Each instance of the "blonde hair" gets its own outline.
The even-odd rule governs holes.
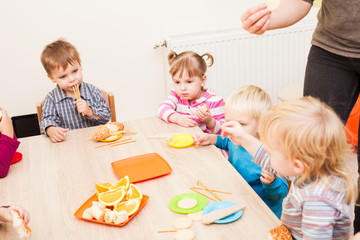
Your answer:
[[[226,100],[225,109],[230,109],[244,113],[245,113],[254,119],[258,122],[260,118],[265,112],[271,108],[272,104],[271,98],[267,92],[260,88],[256,86],[252,85],[246,85],[241,87],[236,91]]]
[[[207,67],[211,67],[213,65],[214,61],[213,56],[210,54],[206,53],[200,56],[200,55],[194,52],[190,51],[186,51],[179,54],[177,54],[173,51],[171,51],[168,56],[168,61],[170,66],[170,70],[169,73],[173,76],[179,72],[180,70],[181,72],[180,77],[181,77],[184,70],[186,69],[189,75],[189,77],[197,76],[199,77],[203,77],[207,71]],[[209,61],[209,64],[207,65],[206,61]],[[204,57],[208,58],[205,61]]]
[[[49,44],[45,47],[41,55],[41,62],[46,71],[48,75],[52,76],[52,71],[61,67],[65,70],[70,63],[72,65],[77,62],[81,66],[81,62],[79,54],[76,48],[70,43],[61,38],[56,41]]]
[[[329,184],[328,177],[331,175],[341,176],[346,180],[348,189],[348,203],[357,198],[357,190],[356,183],[349,168],[346,166],[346,162],[351,159],[352,147],[347,141],[343,124],[340,119],[331,108],[317,99],[308,96],[300,99],[285,102],[274,106],[261,117],[259,125],[260,139],[264,146],[271,148],[271,142],[269,142],[269,136],[276,140],[285,152],[285,154],[291,161],[298,159],[302,161],[305,167],[303,174],[297,180],[295,184],[300,184],[306,181],[316,182],[320,179]]]

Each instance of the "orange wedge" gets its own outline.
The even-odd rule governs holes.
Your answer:
[[[108,182],[104,183],[95,183],[95,186],[98,192],[100,193],[105,192],[110,190],[113,185],[112,183]]]
[[[114,206],[118,203],[123,200],[126,194],[126,192],[123,188],[119,188],[111,191],[103,192],[98,194],[98,201],[106,206]]]
[[[130,181],[128,176],[124,176],[126,177],[121,178],[118,182],[111,187],[111,189],[115,189],[122,188],[126,191],[129,189]]]
[[[133,184],[130,184],[130,187],[126,195],[126,199],[129,200],[135,199],[139,199],[141,200],[143,196],[142,195],[141,191]]]
[[[133,214],[139,209],[141,201],[141,199],[132,199],[132,200],[121,202],[116,205],[115,210],[119,212],[121,211],[125,211],[127,212],[129,216]]]

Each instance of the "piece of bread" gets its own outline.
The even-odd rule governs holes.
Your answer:
[[[109,128],[103,125],[99,127],[94,133],[92,137],[95,141],[98,141],[103,140],[111,136],[111,133]]]
[[[199,108],[203,110],[203,111],[207,111],[208,110],[208,106],[205,104],[201,105],[203,106],[197,107]]]
[[[11,212],[13,216],[13,226],[16,230],[20,238],[30,238],[31,234],[31,230],[20,216],[18,212],[16,211],[11,211]]]
[[[268,233],[268,240],[291,240],[293,239],[289,231],[288,230],[285,225],[282,225],[280,226],[270,230]]]
[[[119,122],[109,122],[111,123],[107,123],[105,126],[109,128],[110,132],[115,132],[120,131],[124,129],[124,127],[123,123]]]

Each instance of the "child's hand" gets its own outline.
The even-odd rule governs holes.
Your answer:
[[[4,222],[12,222],[13,220],[13,216],[11,212],[12,211],[17,211],[22,219],[24,220],[27,225],[30,220],[30,215],[26,209],[21,206],[17,205],[13,205],[8,208],[1,207],[0,210],[0,220]]]
[[[269,172],[263,168],[262,169],[260,179],[264,184],[270,184],[275,180],[275,176],[274,176]]]
[[[196,110],[195,115],[197,118],[198,119],[204,123],[204,124],[208,125],[211,121],[213,119],[210,111],[206,106],[207,105],[203,105],[206,107],[198,107]]]
[[[174,123],[176,123],[181,126],[186,127],[193,127],[197,125],[197,122],[192,119],[197,117],[193,116],[194,115],[184,115],[177,113],[173,113],[175,114],[170,115],[169,120]]]
[[[77,100],[73,102],[76,106],[79,113],[83,113],[85,115],[89,117],[93,117],[94,115],[92,110],[84,99],[77,99]]]
[[[198,134],[199,133],[195,134],[194,139],[196,147],[208,145],[216,144],[217,136],[213,134],[202,133]]]
[[[2,120],[0,122],[0,133],[6,135],[11,138],[13,138],[14,134],[13,126],[11,118],[10,118],[5,110],[2,110],[0,107],[0,111],[2,111]]]
[[[66,129],[59,127],[51,126],[46,129],[46,131],[47,135],[51,138],[50,139],[53,143],[65,141],[66,139],[66,132],[70,131],[69,130],[67,127]]]
[[[221,126],[221,136],[222,138],[229,137],[229,138],[234,144],[238,145],[242,145],[242,137],[247,134],[248,134],[240,124],[240,123],[234,121],[230,121],[225,123]]]

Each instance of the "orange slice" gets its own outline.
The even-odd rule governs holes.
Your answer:
[[[121,211],[125,211],[127,212],[129,216],[133,214],[139,209],[141,201],[141,199],[133,199],[131,200],[118,203],[116,207],[115,206],[115,210],[119,212]]]
[[[135,199],[139,199],[141,200],[143,196],[141,192],[134,184],[130,184],[130,187],[126,195],[126,199],[128,200]]]
[[[174,136],[171,136],[167,138],[166,142],[170,145],[174,144],[176,140]]]
[[[124,176],[126,177],[121,178],[118,182],[111,187],[111,189],[117,189],[122,187],[126,192],[128,190],[130,185],[130,181],[128,176]]]
[[[109,191],[101,193],[98,194],[98,201],[106,206],[114,206],[118,203],[123,200],[126,194],[126,192],[123,188],[119,188],[112,191]]]
[[[105,192],[110,190],[113,185],[112,183],[108,182],[104,183],[95,183],[95,186],[98,192],[100,193]]]

